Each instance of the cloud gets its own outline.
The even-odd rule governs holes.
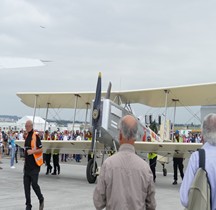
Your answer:
[[[215,81],[215,69],[216,63],[215,59],[216,49],[215,35],[216,31],[214,25],[216,18],[214,1],[205,2],[185,1],[174,2],[170,0],[164,1],[148,1],[138,0],[134,1],[124,0],[117,1],[85,0],[76,1],[66,0],[62,1],[54,0],[21,0],[17,1],[3,0],[0,4],[0,25],[1,29],[0,38],[0,56],[16,56],[34,58],[53,61],[40,68],[34,68],[6,70],[1,70],[0,77],[6,78],[0,83],[4,88],[3,96],[7,95],[10,106],[6,101],[1,104],[3,113],[18,113],[24,110],[24,105],[19,102],[15,94],[19,91],[81,91],[90,90],[94,91],[98,72],[102,70],[103,80],[103,90],[107,89],[108,82],[112,81],[114,90],[137,89],[190,84]],[[12,105],[20,103],[16,107]]]
[[[28,2],[29,1],[21,0],[17,1],[9,0],[3,0],[1,3],[1,16],[0,14],[1,20],[1,24],[4,25],[18,25],[37,24],[43,24],[41,23],[48,24],[49,22],[49,16],[40,12],[37,7],[36,7]]]

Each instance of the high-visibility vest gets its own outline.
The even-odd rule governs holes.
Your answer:
[[[149,161],[150,159],[154,159],[157,155],[156,153],[148,153],[148,157]]]
[[[35,161],[38,166],[41,166],[43,163],[43,153],[41,152],[42,153],[34,154],[33,154]],[[36,150],[37,149],[36,142],[37,139],[35,131],[34,133],[33,131],[31,143],[31,148],[32,150]]]

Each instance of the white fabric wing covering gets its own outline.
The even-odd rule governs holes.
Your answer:
[[[7,68],[5,69],[10,68],[18,68],[31,67],[44,66],[44,64],[41,60],[37,59],[24,58],[14,57],[0,57],[0,69]]]

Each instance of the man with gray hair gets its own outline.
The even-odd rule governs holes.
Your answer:
[[[119,152],[110,157],[103,163],[93,197],[94,204],[97,210],[100,210],[106,207],[107,210],[144,210],[142,209],[151,210],[156,210],[155,193],[155,189],[153,180],[153,176],[149,165],[138,156],[135,153],[134,143],[136,139],[138,128],[138,123],[136,119],[131,115],[127,115],[121,119],[120,124],[119,141],[120,145]]]
[[[212,204],[211,209],[216,209],[216,114],[211,113],[205,117],[202,126],[202,136],[204,143],[203,147],[201,148],[205,150],[205,168],[208,174],[209,181],[211,186],[211,198]],[[188,207],[188,196],[190,187],[194,179],[197,169],[198,171],[199,165],[199,155],[198,150],[191,155],[185,174],[180,190],[180,196],[181,202],[184,207]]]
[[[30,210],[32,209],[31,200],[31,185],[39,200],[39,210],[43,210],[44,208],[44,198],[41,192],[40,186],[38,185],[38,181],[40,169],[40,167],[43,163],[43,150],[41,141],[39,137],[35,131],[33,129],[33,123],[31,120],[27,120],[25,126],[26,130],[28,133],[27,137],[25,139],[25,145],[24,143],[25,151],[25,155],[24,172],[23,181],[25,194],[26,202],[26,210]]]

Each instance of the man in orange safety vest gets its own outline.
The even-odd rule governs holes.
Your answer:
[[[44,198],[41,192],[40,187],[38,184],[38,180],[40,169],[40,167],[43,163],[43,150],[41,141],[39,137],[33,129],[33,124],[31,120],[28,120],[25,125],[26,130],[28,134],[25,140],[25,146],[24,144],[25,150],[25,158],[23,184],[24,182],[24,187],[26,202],[26,210],[30,210],[32,209],[30,192],[31,190],[31,185],[39,200],[39,210],[43,210],[44,206]]]

